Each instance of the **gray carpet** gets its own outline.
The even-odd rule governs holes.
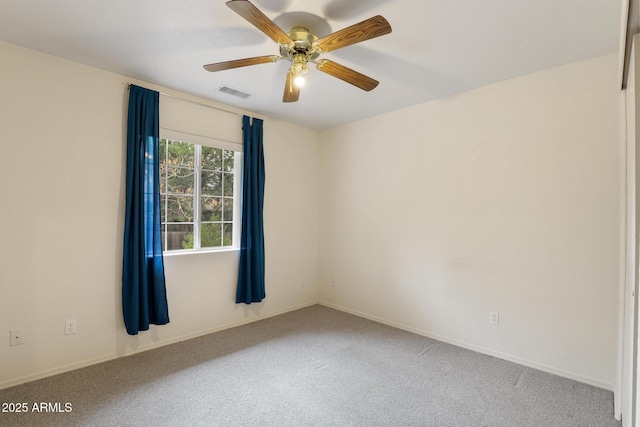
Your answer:
[[[611,392],[473,352],[317,305],[243,326],[0,391],[0,402],[28,402],[29,413],[0,413],[0,426],[442,426],[478,426],[593,427],[621,426],[613,417],[613,397]],[[38,402],[53,403],[49,409],[65,411],[65,403],[71,403],[71,412],[32,412],[32,405]]]

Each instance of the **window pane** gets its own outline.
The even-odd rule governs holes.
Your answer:
[[[185,166],[193,168],[194,166],[194,145],[185,142],[175,141],[170,140],[168,143],[168,153],[167,164],[175,166]]]
[[[203,146],[201,151],[202,153],[202,159],[201,164],[203,169],[209,169],[218,171],[222,169],[222,149],[210,147]]]
[[[218,197],[201,197],[201,208],[202,212],[201,219],[203,221],[222,221],[222,199]]]
[[[160,194],[162,194],[166,193],[166,183],[167,167],[165,163],[161,162],[160,163],[159,167],[160,175]]]
[[[233,224],[231,223],[226,223],[224,224],[223,241],[223,246],[232,246],[233,242],[232,243],[233,229]]]
[[[224,194],[222,195],[232,197],[233,195],[233,181],[234,175],[231,173],[224,173],[223,180],[225,181],[223,182]]]
[[[212,248],[217,247],[222,245],[222,223],[216,222],[218,223],[203,223],[200,229],[200,246],[204,248]]]
[[[193,235],[193,224],[167,224],[166,229],[167,227],[166,235],[167,247],[163,250],[193,249],[193,244],[194,240]],[[163,242],[165,236],[163,232]]]
[[[223,199],[223,216],[222,220],[225,221],[232,221],[233,219],[233,199],[225,198],[227,199]]]
[[[160,139],[159,144],[159,160],[161,164],[166,162],[166,148],[167,140],[163,138],[164,139]]]
[[[236,169],[235,158],[241,159],[236,151],[197,145],[163,138],[159,142],[161,209],[163,245],[165,251],[233,246],[234,214],[234,174],[241,171],[241,161]],[[195,247],[196,240],[200,246]]]
[[[201,226],[201,247],[217,247],[221,246],[222,238],[222,223],[203,223]]]
[[[235,153],[234,151],[224,150],[223,155],[224,164],[224,168],[223,168],[225,172],[233,172],[234,170],[234,157]]]
[[[222,172],[214,172],[203,170],[201,173],[201,186],[203,195],[212,196],[222,196]]]
[[[166,222],[193,222],[194,218],[194,196],[169,195],[167,198],[167,215]]]
[[[168,176],[167,181],[167,192],[170,194],[194,194],[194,170],[188,168],[167,166],[166,171]]]

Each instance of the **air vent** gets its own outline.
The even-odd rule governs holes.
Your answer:
[[[252,95],[248,93],[242,91],[231,87],[226,85],[222,85],[216,90],[218,91],[226,94],[244,99],[246,99]]]

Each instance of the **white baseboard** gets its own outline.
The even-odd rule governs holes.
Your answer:
[[[504,353],[466,342],[412,327],[344,307],[324,301],[318,301],[318,304],[370,320],[433,339],[504,360],[549,373],[590,385],[610,391],[614,391],[614,385],[600,380],[573,372],[560,369],[516,356]]]
[[[311,306],[316,305],[317,301],[312,301],[261,315],[248,319],[244,319],[240,321],[232,322],[169,339],[159,342],[139,347],[138,349],[126,351],[123,355],[113,352],[108,354],[40,371],[0,382],[0,390],[45,378],[98,364],[150,350],[206,335],[228,329],[248,324]]]
[[[128,351],[123,354],[113,353],[48,369],[0,382],[0,390],[33,381],[101,363],[169,345],[228,329],[244,325],[318,304],[410,332],[430,338],[525,366],[545,372],[577,381],[610,391],[614,389],[613,384],[547,365],[480,346],[405,325],[324,301],[313,301],[286,308],[248,319],[228,323],[141,347],[135,350]]]

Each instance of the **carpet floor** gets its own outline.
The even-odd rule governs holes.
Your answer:
[[[0,425],[5,426],[305,426],[444,426],[621,427],[613,417],[613,394],[608,391],[410,333],[322,306],[317,305],[242,326],[14,387],[0,391],[0,401],[7,410],[9,404],[27,403],[27,413],[0,412]]]

